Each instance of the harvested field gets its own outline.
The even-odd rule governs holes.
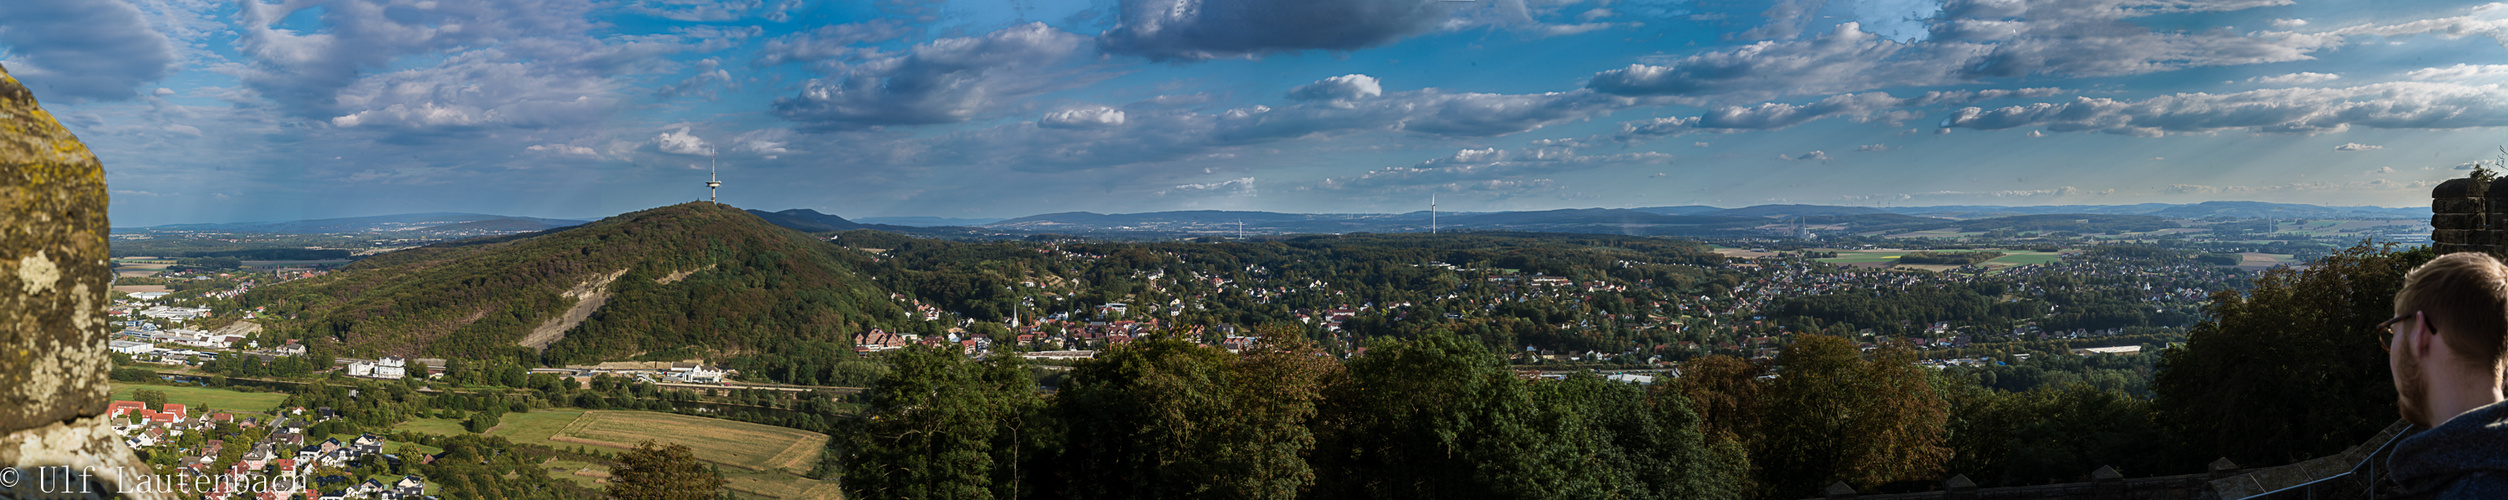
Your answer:
[[[645,440],[689,446],[698,458],[752,471],[807,471],[822,451],[828,439],[826,435],[794,429],[720,419],[641,411],[588,411],[553,435],[549,441],[628,449]]]

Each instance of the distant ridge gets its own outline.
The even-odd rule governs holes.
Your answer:
[[[1590,208],[1494,212],[1440,211],[1438,224],[1456,230],[1515,230],[1650,235],[1713,236],[1801,218],[1812,224],[1849,224],[1855,227],[1909,227],[1948,221],[2065,214],[2150,216],[2177,219],[2328,218],[2428,220],[2428,207],[2327,206],[2245,201],[2215,201],[2189,204],[1999,206],[1995,205],[1951,205],[1912,207],[1881,207],[1781,204],[1728,208],[1698,205],[1622,208]],[[1391,232],[1427,231],[1429,212],[1317,214],[1208,210],[1108,214],[1082,211],[1041,214],[1014,218],[875,217],[853,220],[804,208],[777,211],[745,210],[774,225],[810,233],[874,230],[926,237],[984,239],[1046,233],[1151,236],[1183,234],[1233,235],[1239,224],[1253,234]],[[166,225],[141,228],[116,228],[115,233],[171,232],[220,232],[294,234],[408,231],[459,234],[535,231],[580,225],[586,221],[460,213],[419,213],[379,216],[291,221]]]
[[[300,234],[411,231],[422,231],[465,223],[494,222],[472,226],[456,226],[461,230],[474,230],[487,227],[537,227],[526,231],[540,230],[585,224],[590,221],[464,213],[435,212],[356,217],[285,221],[174,224],[131,228],[113,228],[113,232],[120,234],[151,232],[207,232],[281,234]]]

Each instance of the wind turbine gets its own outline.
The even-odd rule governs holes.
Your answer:
[[[723,184],[716,177],[716,151],[710,146],[708,147],[709,157],[709,180],[705,183],[709,190],[709,202],[719,204],[717,200],[717,189]]]

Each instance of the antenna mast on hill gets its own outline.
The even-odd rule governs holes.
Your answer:
[[[1436,195],[1432,192],[1431,216],[1432,214],[1432,234],[1436,234],[1438,232]]]
[[[716,178],[716,154],[713,148],[709,147],[709,180],[705,183],[709,190],[709,203],[720,204],[717,200],[717,190],[722,183]]]

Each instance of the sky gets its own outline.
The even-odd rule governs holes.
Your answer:
[[[2228,0],[10,0],[0,3],[0,62],[105,163],[116,227],[437,212],[592,218],[704,198],[711,154],[728,204],[763,210],[807,208],[842,216],[1010,217],[1068,211],[1252,210],[1313,213],[1449,211],[1795,203],[1876,206],[2186,203],[2221,200],[2388,206],[2426,205],[2429,186],[2503,155],[2508,127],[2508,3]]]

